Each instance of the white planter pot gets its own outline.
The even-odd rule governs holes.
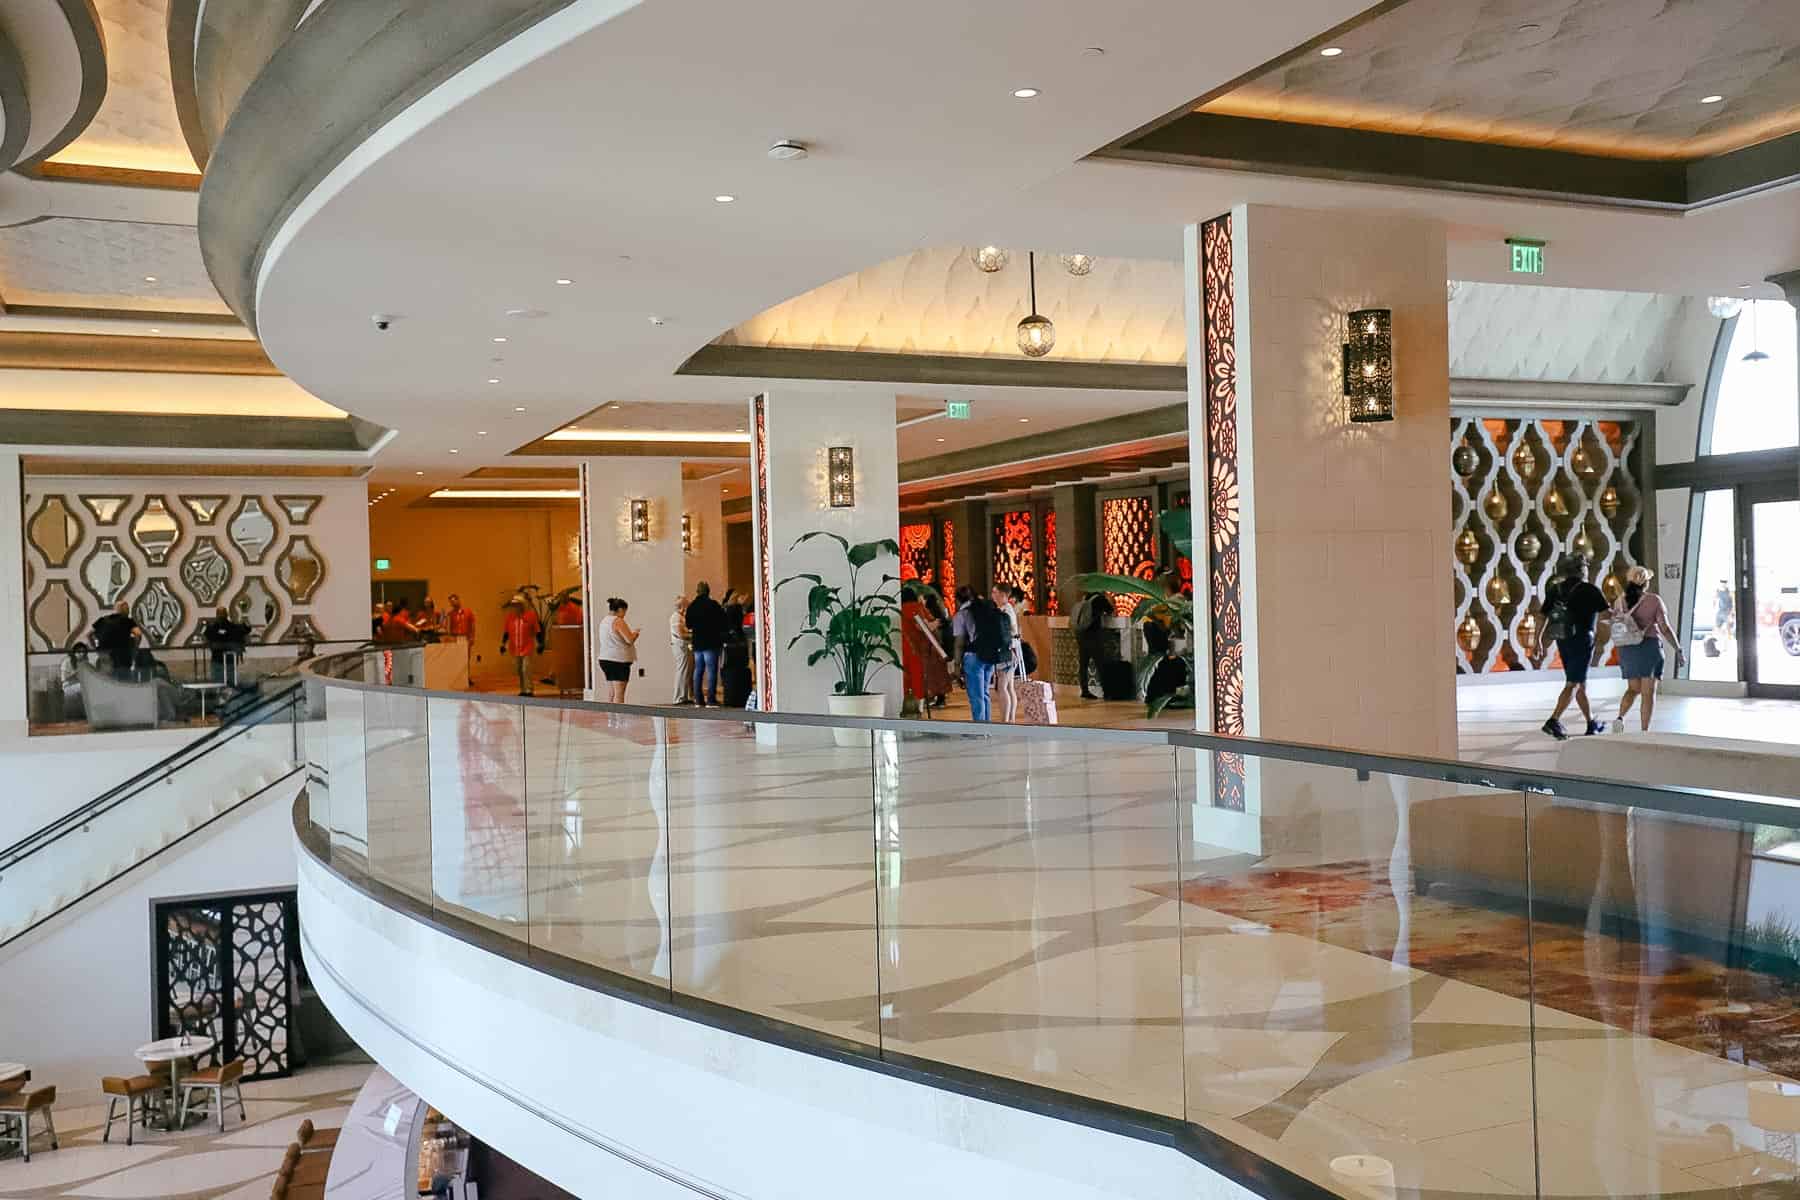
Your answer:
[[[887,697],[885,693],[860,695],[832,695],[827,698],[829,712],[834,716],[845,717],[880,718],[886,715]],[[838,746],[850,747],[867,746],[870,741],[869,732],[861,729],[835,728],[832,733]]]

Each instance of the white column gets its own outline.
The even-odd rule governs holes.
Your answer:
[[[627,698],[630,703],[667,704],[674,676],[665,626],[672,598],[686,587],[679,529],[683,498],[680,460],[668,458],[614,457],[582,462],[582,572],[589,697],[605,697],[598,662],[598,626],[607,613],[607,598],[617,596],[629,602],[628,624],[643,631]],[[632,501],[648,503],[647,539],[633,541]]]
[[[8,614],[0,623],[0,722],[25,722],[28,716],[25,625],[25,604],[21,459],[18,454],[0,454],[0,611]]]
[[[898,536],[898,473],[894,399],[890,396],[854,397],[835,393],[799,391],[767,394],[751,402],[754,541],[757,548],[759,698],[773,694],[775,711],[824,713],[837,678],[828,664],[807,665],[808,641],[789,649],[787,645],[807,621],[807,591],[803,583],[778,590],[771,605],[764,595],[784,578],[814,572],[833,585],[849,584],[843,554],[836,542],[821,537],[794,549],[797,538],[816,529],[836,533],[853,544]],[[849,446],[854,456],[854,505],[831,507],[825,466],[830,447]],[[888,714],[897,713],[904,682],[897,667],[876,673],[870,687],[888,696]],[[876,587],[882,574],[898,575],[898,559],[887,555],[863,569],[858,580],[864,589]]]

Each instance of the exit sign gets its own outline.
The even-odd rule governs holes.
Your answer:
[[[966,401],[946,401],[945,416],[950,419],[969,419],[971,415],[971,403]]]
[[[377,571],[385,571],[389,569],[391,564],[389,558],[377,558],[374,562],[374,566]]]
[[[1510,268],[1513,273],[1544,274],[1544,243],[1540,241],[1508,238],[1507,242],[1511,256]]]

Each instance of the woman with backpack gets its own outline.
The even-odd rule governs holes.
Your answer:
[[[1627,572],[1625,589],[1609,615],[1610,637],[1618,652],[1622,676],[1627,684],[1612,731],[1623,732],[1625,717],[1635,701],[1640,699],[1640,730],[1647,731],[1651,724],[1657,682],[1661,679],[1665,665],[1661,642],[1665,639],[1673,649],[1678,670],[1685,659],[1676,634],[1670,625],[1665,604],[1649,587],[1654,578],[1649,569],[1639,564]],[[1596,647],[1592,665],[1598,665],[1602,650]]]

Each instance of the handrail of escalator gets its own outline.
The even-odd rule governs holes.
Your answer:
[[[230,723],[219,726],[91,800],[61,816],[0,851],[0,873],[9,869],[25,858],[142,791],[148,785],[159,781],[281,713],[300,705],[305,691],[305,683],[297,679],[284,687],[263,696]]]

